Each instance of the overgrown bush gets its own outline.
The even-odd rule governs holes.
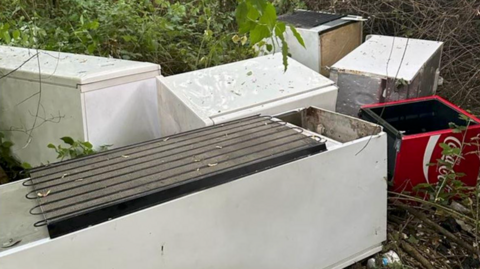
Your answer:
[[[2,0],[0,7],[0,44],[27,47],[37,47],[41,49],[78,53],[153,62],[161,64],[163,74],[174,74],[252,57],[254,52],[248,44],[234,43],[231,39],[237,31],[235,20],[235,1],[202,0],[186,1],[151,0],[120,0],[116,1],[110,0],[99,1],[95,0]]]

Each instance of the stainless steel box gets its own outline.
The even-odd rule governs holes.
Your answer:
[[[339,89],[336,107],[337,112],[353,116],[357,116],[361,105],[402,100],[433,95],[436,91],[443,43],[441,42],[389,36],[369,35],[364,43],[332,66],[330,74],[330,78],[336,83]]]

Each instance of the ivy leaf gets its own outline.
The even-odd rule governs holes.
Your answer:
[[[55,149],[56,148],[55,145],[54,145],[50,143],[50,144],[47,145],[48,149],[49,148]]]
[[[2,143],[2,147],[7,148],[11,148],[9,147],[13,146],[13,143],[9,141],[5,141]]]
[[[61,140],[65,143],[69,145],[73,145],[74,144],[74,140],[70,137],[66,136],[67,137],[62,137]]]
[[[21,164],[22,168],[27,169],[31,169],[32,167],[29,163],[25,162],[24,162]]]
[[[300,34],[293,25],[290,25],[290,29],[292,32],[294,36],[301,45],[305,48],[306,48],[304,41],[301,35]]]
[[[81,144],[87,148],[90,149],[94,148],[93,147],[93,146],[90,142],[86,141],[87,142],[82,142]]]
[[[271,33],[267,26],[258,24],[254,29],[250,31],[250,41],[252,46],[263,40],[263,39],[268,37],[272,34]]]

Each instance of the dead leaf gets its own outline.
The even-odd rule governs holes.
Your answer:
[[[64,178],[70,174],[66,173],[64,174],[63,174],[61,178],[63,179]]]
[[[129,156],[127,155],[122,155],[121,157],[125,158],[129,158]]]
[[[220,149],[224,148],[221,146],[216,146],[216,148]]]
[[[78,179],[76,179],[75,182],[80,181],[82,181],[84,179],[82,178]]]
[[[2,244],[2,248],[8,248],[13,246],[21,242],[22,240],[20,239],[16,240],[10,239],[10,240]]]
[[[166,138],[162,140],[164,141],[164,142],[169,140],[169,137]]]
[[[43,193],[39,192],[38,194],[37,192],[37,196],[41,197],[45,197],[49,195],[51,191],[51,190],[46,191],[48,192]]]
[[[208,165],[209,167],[213,167],[219,164],[217,163],[209,163]]]

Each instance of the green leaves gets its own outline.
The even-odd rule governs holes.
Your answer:
[[[66,136],[59,139],[70,146],[65,148],[60,145],[56,146],[50,143],[46,147],[53,149],[58,154],[57,159],[63,160],[66,158],[75,158],[93,154],[97,152],[97,151],[93,149],[93,145],[87,141],[82,141],[78,140],[76,141],[70,137]],[[108,149],[111,145],[104,145],[100,147],[100,151],[104,151]]]
[[[297,40],[304,48],[306,47],[303,39],[301,35],[300,34],[293,25],[289,25],[290,29],[292,32],[294,36]]]
[[[236,18],[240,34],[249,33],[250,41],[250,46],[256,46],[261,47],[266,46],[266,50],[269,52],[273,51],[273,47],[277,45],[282,47],[282,59],[285,71],[287,70],[288,64],[288,54],[289,48],[285,38],[286,28],[286,23],[277,20],[276,10],[272,3],[266,0],[240,0],[236,10]],[[297,41],[305,48],[305,44],[303,38],[293,25],[289,25],[289,27]],[[270,39],[270,44],[269,44],[263,40]]]
[[[69,145],[72,145],[76,142],[70,137],[63,137],[61,138],[60,138],[63,142]],[[49,145],[51,145],[50,143]]]
[[[265,38],[267,38],[271,36],[271,32],[267,26],[259,24],[257,24],[254,29],[250,31],[250,40],[251,44],[256,44],[263,40]]]

